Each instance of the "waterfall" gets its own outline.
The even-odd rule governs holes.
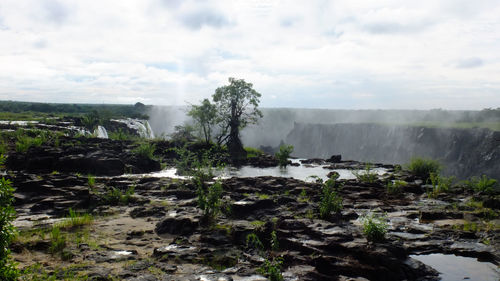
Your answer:
[[[107,139],[108,137],[108,135],[106,129],[102,126],[99,125],[96,129],[95,128],[94,134],[96,137],[101,138]]]
[[[112,121],[120,122],[126,124],[128,128],[135,130],[139,135],[140,137],[148,139],[152,139],[155,137],[152,129],[148,121],[146,120],[141,120],[137,119],[127,118],[128,119],[114,120]]]

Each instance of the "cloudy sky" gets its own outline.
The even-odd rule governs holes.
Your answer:
[[[433,108],[476,109],[500,107],[500,4],[498,0],[488,1],[455,0],[441,1],[364,0],[326,1],[247,0],[210,1],[192,0],[140,0],[132,1],[84,0],[1,0],[0,5],[0,99],[47,102],[122,103],[142,102],[148,104],[177,105],[196,102],[211,95],[217,87],[226,84],[228,77],[243,78],[262,94],[261,105],[265,107],[289,107],[371,109],[376,108],[429,109]]]

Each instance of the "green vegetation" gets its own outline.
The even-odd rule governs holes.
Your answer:
[[[492,194],[494,192],[498,182],[496,179],[490,178],[486,175],[482,175],[482,177],[478,177],[476,176],[464,182],[465,185],[470,189],[475,191],[476,192],[483,192],[488,194]]]
[[[10,281],[11,280],[17,280],[19,273],[15,265],[10,256],[9,245],[14,237],[16,232],[16,230],[12,223],[15,218],[15,211],[12,205],[14,198],[13,194],[14,192],[11,181],[2,177],[0,180],[0,280]],[[5,159],[2,154],[0,157],[0,168],[3,168]]]
[[[134,135],[130,134],[122,129],[123,128],[120,128],[116,131],[114,131],[108,132],[108,138],[114,140],[124,141],[129,140],[134,140],[138,139],[138,137]]]
[[[269,259],[266,259],[263,264],[259,269],[259,272],[265,276],[271,281],[282,281],[283,277],[281,272],[281,268],[283,263],[283,258],[279,257],[278,258],[274,258],[270,261]]]
[[[132,151],[135,155],[145,158],[150,159],[154,159],[154,152],[156,149],[156,145],[152,143],[148,142],[143,142],[139,144],[139,146]]]
[[[307,193],[305,189],[302,189],[301,193],[299,195],[297,200],[299,201],[297,202],[309,202],[310,200],[310,199],[307,195]]]
[[[37,263],[24,269],[21,273],[20,280],[25,281],[54,281],[58,280],[71,281],[82,281],[90,279],[86,274],[81,274],[77,272],[87,266],[83,264],[73,265],[67,267],[61,268],[57,268],[53,271],[47,271],[45,266],[39,263]]]
[[[275,251],[279,250],[279,243],[276,232],[274,229],[271,233],[271,237],[270,244],[272,250]]]
[[[436,198],[439,194],[448,192],[450,189],[453,183],[454,177],[444,177],[437,175],[439,174],[431,173],[429,177],[429,180],[431,184],[432,188],[433,189],[427,192],[427,193],[430,198]]]
[[[334,175],[323,184],[321,196],[321,200],[319,204],[319,211],[321,219],[327,219],[331,217],[333,213],[338,213],[342,210],[343,206],[342,201],[344,200],[336,193],[342,187],[335,182],[339,175]]]
[[[406,167],[412,174],[421,178],[426,182],[430,177],[431,173],[438,175],[442,168],[441,164],[438,161],[430,159],[418,158],[412,158]]]
[[[397,194],[401,193],[403,188],[407,186],[409,184],[405,181],[399,180],[396,180],[392,181],[388,181],[386,187],[387,193],[393,194]]]
[[[367,183],[373,183],[377,180],[378,176],[376,172],[373,172],[372,166],[369,162],[365,165],[365,169],[362,171],[354,171],[352,172],[353,174],[359,181]]]
[[[372,213],[366,215],[360,218],[363,225],[363,232],[366,237],[368,241],[376,242],[385,241],[385,235],[387,232],[387,224],[386,220],[387,220],[386,216],[378,216]]]
[[[141,103],[137,103],[133,105],[92,104],[70,104],[48,103],[25,102],[7,101],[0,101],[0,120],[40,120],[61,116],[80,116],[94,112],[98,112],[100,116],[104,116],[108,118],[122,118],[127,117],[134,118],[147,119],[147,115],[143,114],[147,111],[147,106]]]
[[[67,241],[67,237],[65,233],[62,233],[59,227],[53,227],[50,236],[50,240],[51,244],[49,248],[49,252],[54,255],[59,254],[62,260],[69,260],[72,256],[71,252],[70,252],[66,249]]]
[[[262,114],[258,107],[261,95],[253,89],[252,83],[247,83],[242,79],[228,78],[229,85],[218,87],[212,97],[213,104],[208,99],[204,99],[200,105],[191,105],[191,109],[188,114],[192,117],[198,129],[206,144],[210,143],[212,136],[212,131],[218,132],[214,138],[218,146],[226,144],[230,155],[233,160],[245,160],[247,156],[240,139],[240,131],[248,125],[256,123],[258,119],[262,117]]]
[[[61,228],[72,228],[87,225],[92,224],[94,219],[92,215],[87,213],[78,213],[70,208],[69,210],[69,214],[65,219],[60,222],[56,224],[56,227]]]
[[[279,151],[275,153],[275,156],[278,160],[279,166],[282,167],[286,167],[288,164],[288,159],[293,151],[294,149],[295,148],[291,145],[284,145],[284,144],[280,146]]]
[[[100,194],[99,197],[101,198],[102,204],[111,205],[127,205],[132,200],[134,192],[135,192],[135,186],[129,186],[129,188],[124,192],[119,189],[114,187],[108,188],[108,190],[104,193]]]
[[[250,147],[246,147],[244,148],[247,153],[247,158],[255,158],[260,156],[264,154],[265,153],[261,150],[256,148]]]
[[[25,135],[21,136],[18,136],[18,138],[16,144],[16,151],[20,153],[24,153],[27,152],[30,147],[32,147],[41,146],[43,142],[41,138],[39,137],[35,137],[35,138]]]
[[[222,195],[223,191],[222,184],[218,181],[213,184],[207,187],[206,192],[200,185],[197,191],[198,199],[198,204],[199,208],[203,211],[204,216],[211,219],[216,218],[222,210],[222,206],[223,204],[222,199]]]
[[[96,183],[95,176],[94,176],[90,174],[89,173],[87,183],[90,188],[94,188]]]
[[[264,246],[258,236],[254,233],[251,233],[246,236],[246,246],[247,248],[251,248],[259,250],[263,250],[264,248]]]
[[[213,126],[217,123],[217,110],[215,105],[211,104],[208,99],[204,99],[200,106],[195,105],[191,105],[191,109],[187,114],[192,117],[199,129],[200,137],[204,139],[204,140],[208,145],[211,141],[212,137],[212,130]]]

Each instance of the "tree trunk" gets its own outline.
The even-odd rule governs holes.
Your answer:
[[[233,101],[231,105],[232,113],[230,124],[230,131],[229,138],[227,143],[229,152],[231,157],[231,160],[236,163],[240,162],[246,159],[247,154],[243,147],[242,143],[239,137],[239,128],[240,124],[239,117],[236,113],[236,103]]]

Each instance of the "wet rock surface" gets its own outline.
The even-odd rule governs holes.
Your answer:
[[[272,256],[283,257],[282,271],[285,280],[437,280],[438,272],[409,256],[414,254],[447,253],[478,258],[495,264],[499,262],[499,229],[473,233],[452,227],[466,217],[473,221],[481,221],[477,213],[445,209],[451,203],[466,199],[467,194],[452,196],[446,195],[430,200],[426,195],[407,192],[395,195],[387,193],[382,182],[364,183],[353,180],[340,181],[344,186],[339,192],[343,199],[344,208],[340,215],[328,220],[320,219],[317,212],[322,185],[289,178],[265,177],[231,178],[223,181],[224,197],[231,201],[231,214],[221,215],[211,224],[202,223],[202,213],[196,206],[195,193],[185,187],[190,185],[189,181],[164,178],[130,177],[113,177],[97,178],[97,185],[91,189],[85,186],[87,179],[68,174],[30,176],[19,173],[14,176],[17,193],[18,226],[23,229],[56,223],[68,208],[88,210],[96,193],[110,185],[125,190],[127,186],[134,185],[136,199],[117,206],[102,205],[93,208],[96,220],[90,227],[89,241],[70,247],[72,254],[71,263],[81,263],[87,265],[77,270],[92,280],[107,280],[112,277],[127,280],[266,280],[259,270],[267,256],[259,250],[248,246],[248,234],[255,234]],[[357,217],[369,211],[386,213],[390,223],[386,241],[374,243],[366,240]],[[22,265],[44,260],[51,241],[46,238],[37,244],[16,244],[16,257]],[[279,248],[271,249],[272,232],[278,238]],[[36,253],[35,258],[29,261],[23,254],[27,251]],[[486,239],[490,241],[489,245],[480,243]]]

